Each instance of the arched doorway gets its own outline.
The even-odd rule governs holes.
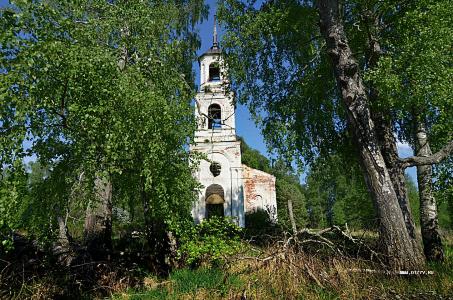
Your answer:
[[[224,192],[223,187],[217,184],[212,184],[207,188],[206,193],[205,199],[206,205],[206,218],[209,219],[209,218],[214,216],[223,217],[224,215]]]

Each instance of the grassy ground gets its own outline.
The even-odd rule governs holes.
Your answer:
[[[377,260],[370,261],[370,253],[362,248],[375,245],[376,236],[363,233],[355,234],[367,240],[359,252],[356,247],[345,246],[348,240],[336,239],[334,232],[329,232],[324,236],[330,239],[336,247],[318,241],[306,244],[311,236],[298,235],[298,244],[291,238],[281,241],[280,234],[267,237],[268,244],[262,240],[259,245],[243,242],[242,252],[226,257],[222,264],[214,266],[206,261],[201,267],[192,269],[176,269],[166,278],[158,278],[150,274],[146,265],[146,255],[137,259],[135,251],[127,257],[115,257],[110,261],[81,261],[66,268],[62,268],[48,258],[27,252],[17,261],[0,261],[0,299],[105,299],[105,297],[118,299],[251,299],[453,299],[453,234],[444,235],[445,253],[445,262],[428,264],[426,271],[434,271],[429,275],[405,275],[385,274]],[[6,263],[5,267],[1,267],[1,262]]]
[[[144,283],[145,288],[138,290],[130,290],[115,294],[113,299],[453,299],[453,237],[449,236],[446,240],[446,261],[441,264],[429,264],[428,269],[435,273],[430,275],[390,275],[364,270],[372,268],[376,270],[376,265],[359,259],[342,257],[337,255],[328,256],[302,252],[296,253],[292,250],[281,251],[281,247],[274,246],[260,249],[260,253],[249,250],[235,257],[230,257],[223,266],[213,267],[203,267],[196,269],[182,269],[174,271],[167,280],[159,280],[153,277],[146,277]]]

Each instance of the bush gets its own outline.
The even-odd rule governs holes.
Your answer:
[[[272,235],[278,232],[278,228],[271,218],[268,210],[258,209],[253,211],[246,213],[245,218],[245,235],[247,239],[252,238],[255,243],[259,239],[265,235]]]
[[[195,266],[199,265],[203,262],[214,265],[219,265],[225,256],[232,255],[240,249],[241,245],[240,238],[241,228],[236,225],[228,218],[223,218],[213,217],[208,220],[205,220],[201,223],[192,227],[192,229],[187,231],[184,235],[180,237],[180,246],[178,251],[179,257],[183,262],[191,266]]]
[[[5,254],[9,252],[14,249],[13,248],[12,232],[0,219],[0,256]]]

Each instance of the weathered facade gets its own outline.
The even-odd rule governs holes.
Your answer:
[[[201,160],[199,168],[195,175],[203,186],[199,196],[199,200],[192,209],[192,214],[196,223],[200,222],[204,219],[214,215],[231,217],[240,227],[245,227],[245,213],[260,209],[264,209],[270,212],[274,219],[276,215],[275,178],[271,175],[248,167],[241,163],[240,141],[236,138],[235,123],[235,109],[233,101],[233,94],[226,92],[225,87],[227,80],[221,54],[221,50],[218,45],[216,31],[214,26],[213,46],[199,58],[200,72],[200,90],[196,96],[196,108],[195,112],[198,122],[198,128],[195,134],[195,144],[190,150],[206,154],[207,160]]]
[[[249,167],[242,163],[243,185],[244,185],[245,211],[250,212],[260,209],[264,210],[268,212],[272,220],[277,221],[276,193],[275,186],[275,177],[265,172]]]

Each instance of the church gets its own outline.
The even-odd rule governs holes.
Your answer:
[[[204,154],[206,159],[202,160],[197,171],[194,175],[202,185],[198,200],[192,208],[192,215],[196,224],[212,216],[222,216],[229,217],[240,227],[245,227],[245,215],[259,210],[263,210],[268,212],[272,220],[276,221],[277,213],[275,182],[275,177],[267,173],[249,167],[241,163],[240,141],[236,138],[235,109],[233,94],[225,89],[228,82],[226,75],[226,70],[222,57],[222,53],[217,40],[216,24],[214,23],[213,45],[199,57],[200,77],[200,87],[196,97],[196,105],[195,114],[198,124],[195,134],[195,144],[191,147],[191,151]]]

